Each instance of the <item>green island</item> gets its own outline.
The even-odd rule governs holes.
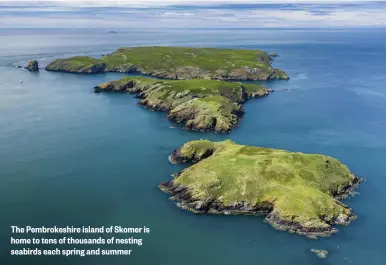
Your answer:
[[[206,140],[190,141],[171,154],[170,159],[173,163],[182,163],[193,162],[193,165],[174,175],[174,179],[160,185],[160,189],[170,194],[179,207],[195,213],[264,215],[267,222],[277,229],[315,238],[321,236],[328,236],[338,231],[333,225],[347,225],[356,217],[351,209],[340,201],[345,198],[361,183],[362,179],[354,175],[346,166],[336,159],[328,156],[316,154],[306,154],[273,149],[240,145],[228,140],[221,142],[213,142]]]
[[[272,58],[266,52],[258,50],[248,50],[205,48],[169,47],[162,47],[152,46],[150,47],[137,47],[121,48],[100,58],[93,58],[86,56],[79,56],[63,59],[58,59],[49,64],[45,69],[49,71],[59,71],[64,72],[93,74],[107,72],[118,72],[147,75],[162,79],[205,79],[230,80],[238,81],[243,80],[267,80],[282,79],[287,80],[288,76],[284,71],[271,67]]]
[[[244,113],[243,104],[248,98],[262,97],[269,94],[269,90],[262,86],[257,84],[243,84],[239,82],[229,82],[217,80],[191,79],[193,80],[164,80],[141,77],[125,77],[119,80],[107,82],[94,87],[94,92],[120,92],[135,93],[140,100],[139,104],[153,110],[163,111],[167,111],[169,119],[180,123],[184,123],[186,129],[200,131],[214,131],[220,133],[228,133],[236,126],[240,118]]]

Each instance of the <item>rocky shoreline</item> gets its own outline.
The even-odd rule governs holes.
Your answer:
[[[196,79],[228,81],[258,81],[281,80],[289,80],[289,77],[283,72],[276,69],[269,74],[262,72],[256,68],[248,69],[250,68],[242,68],[230,73],[218,73],[214,75],[201,69],[195,70],[195,74],[193,74],[184,69],[179,68],[171,71],[158,71],[150,72],[136,66],[132,66],[125,68],[109,68],[103,63],[92,64],[92,66],[77,70],[71,69],[64,66],[60,66],[58,61],[45,67],[45,71],[56,72],[61,72],[77,74],[90,74],[113,73],[120,73],[146,76],[158,79],[169,80],[183,80]]]
[[[238,123],[245,112],[242,105],[248,99],[267,96],[270,92],[267,89],[257,85],[244,85],[240,83],[231,83],[220,81],[202,80],[167,81],[145,78],[126,78],[116,81],[111,81],[94,87],[94,92],[98,93],[103,92],[116,92],[136,94],[136,98],[140,99],[138,105],[142,106],[151,110],[168,112],[168,119],[185,125],[184,129],[203,132],[212,131],[219,133],[229,133]]]
[[[170,199],[177,202],[177,206],[185,210],[198,214],[202,214],[206,213],[211,214],[238,215],[242,215],[265,216],[265,221],[277,230],[303,235],[311,238],[322,237],[326,237],[338,232],[336,228],[330,225],[340,225],[347,226],[349,223],[357,218],[355,214],[338,216],[333,220],[325,220],[328,224],[328,226],[312,227],[308,227],[296,222],[292,222],[281,218],[278,214],[273,211],[273,204],[269,201],[252,206],[242,202],[235,202],[230,205],[225,205],[219,201],[204,202],[194,199],[189,191],[189,188],[185,186],[177,184],[173,180],[160,184],[159,188],[163,191],[171,195]],[[180,173],[179,173],[172,175],[177,179]],[[357,183],[358,185],[361,181],[359,177]],[[349,195],[350,193],[348,188],[346,195]]]
[[[313,238],[329,236],[339,231],[333,225],[349,225],[352,220],[356,219],[356,215],[352,213],[350,208],[338,201],[335,202],[342,208],[341,212],[331,216],[319,216],[321,222],[316,222],[310,225],[310,222],[299,222],[283,217],[281,212],[275,208],[275,201],[261,201],[255,204],[252,204],[245,201],[237,201],[224,203],[220,197],[215,197],[208,200],[201,200],[192,190],[189,186],[179,183],[178,180],[184,171],[173,175],[174,179],[158,185],[160,189],[171,195],[170,199],[177,202],[177,206],[194,213],[222,214],[231,215],[252,215],[265,216],[265,221],[275,228],[282,231],[286,231]],[[195,151],[190,150],[187,156],[185,146],[180,149],[173,151],[169,159],[172,163],[178,164],[187,163],[193,163],[197,165],[202,161],[212,156],[217,150],[213,148],[199,149]],[[352,180],[348,181],[344,187],[335,194],[331,194],[332,198],[339,199],[345,198],[351,194],[355,188],[357,188],[363,179],[354,175]]]

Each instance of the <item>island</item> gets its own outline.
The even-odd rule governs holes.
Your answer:
[[[86,56],[78,56],[62,59],[58,59],[49,64],[45,69],[48,71],[56,71],[74,73],[94,74],[108,72],[117,72],[146,75],[162,79],[175,79],[179,80],[190,79],[210,79],[234,81],[249,80],[270,80],[281,79],[285,80],[289,79],[286,73],[282,70],[273,68],[271,64],[272,60],[270,56],[265,52],[260,50],[248,50],[205,48],[167,47],[160,47],[153,46],[149,47],[139,47],[121,48],[108,55],[98,58],[94,58]]]
[[[247,99],[266,96],[270,93],[268,89],[258,84],[243,84],[239,82],[229,82],[217,80],[191,79],[193,80],[169,80],[155,79],[143,77],[125,77],[119,80],[106,82],[93,88],[96,93],[103,92],[118,92],[135,93],[140,100],[139,104],[153,110],[162,111],[168,111],[168,119],[185,124],[185,129],[199,131],[214,131],[218,133],[228,133],[237,125],[240,118],[244,113],[243,104]]]
[[[38,62],[37,60],[33,60],[29,61],[27,66],[24,68],[32,72],[36,72],[39,71],[39,67]]]
[[[194,213],[229,214],[264,215],[267,222],[277,229],[312,237],[328,236],[338,231],[333,225],[348,225],[356,216],[349,207],[339,201],[345,198],[361,183],[362,179],[354,175],[346,166],[336,159],[328,156],[317,154],[307,154],[267,148],[240,145],[228,140],[221,142],[213,142],[206,140],[190,141],[171,154],[170,159],[173,163],[184,163],[193,162],[193,165],[174,175],[174,179],[160,185],[160,189],[170,194],[172,200],[177,201],[178,206]]]

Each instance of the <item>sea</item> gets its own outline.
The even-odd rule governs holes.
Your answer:
[[[0,264],[57,265],[269,265],[386,265],[386,29],[365,28],[293,29],[240,29],[120,29],[113,33],[105,29],[0,29]],[[277,148],[306,153],[319,153],[335,157],[344,163],[357,175],[366,179],[354,197],[344,201],[359,217],[347,227],[337,227],[339,232],[331,237],[316,240],[276,230],[264,222],[264,217],[196,215],[180,209],[156,186],[171,179],[171,175],[184,169],[188,165],[173,165],[168,160],[169,154],[188,141],[202,138],[217,141],[229,139],[241,144]],[[125,74],[114,73],[85,75],[41,71],[34,74],[16,66],[25,66],[28,60],[37,59],[42,68],[55,59],[78,55],[87,55],[99,57],[120,47],[158,45],[250,49],[259,49],[280,54],[273,61],[273,66],[285,70],[291,80],[262,82],[267,87],[276,91],[267,97],[248,101],[245,105],[246,113],[239,126],[228,135],[185,131],[177,124],[167,121],[167,113],[150,111],[137,105],[138,100],[129,94],[93,94],[93,87],[102,82],[122,78]],[[131,256],[10,256],[10,250],[24,247],[54,249],[84,249],[85,245],[10,245],[10,237],[19,238],[23,237],[11,233],[11,226],[53,227],[76,226],[106,227],[117,226],[130,228],[146,226],[151,233],[130,236],[143,238],[143,245],[98,246],[102,249],[133,249]],[[329,251],[328,259],[321,259],[311,252],[311,248]],[[38,235],[37,238],[60,238],[64,236]],[[125,239],[129,235],[114,235]],[[23,235],[30,238],[35,235]]]

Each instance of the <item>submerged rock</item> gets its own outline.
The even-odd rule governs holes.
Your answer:
[[[26,69],[32,72],[36,72],[39,71],[39,67],[38,62],[37,60],[33,60],[29,61],[29,62],[26,68]]]
[[[279,55],[279,54],[275,52],[272,52],[268,55],[271,57],[278,57]]]
[[[328,251],[323,249],[322,250],[316,249],[311,249],[311,252],[315,253],[319,258],[326,259],[328,255]]]
[[[338,231],[332,225],[348,225],[350,221],[355,219],[355,215],[348,206],[337,200],[348,195],[363,180],[351,173],[347,167],[339,161],[331,157],[317,154],[305,154],[267,148],[239,145],[229,140],[221,142],[213,142],[206,140],[187,142],[180,149],[173,151],[170,157],[171,163],[186,163],[191,162],[196,163],[176,175],[174,179],[158,186],[164,191],[171,195],[171,199],[177,201],[179,207],[195,213],[265,215],[265,220],[277,229],[315,238],[330,235]]]

